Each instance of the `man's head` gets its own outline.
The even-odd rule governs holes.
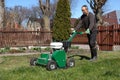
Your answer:
[[[83,14],[88,15],[89,12],[88,9],[87,5],[83,5],[81,9],[83,13]]]

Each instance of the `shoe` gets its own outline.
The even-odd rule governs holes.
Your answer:
[[[89,60],[90,61],[96,61],[97,59],[97,57],[94,57]]]

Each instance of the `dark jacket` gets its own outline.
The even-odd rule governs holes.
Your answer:
[[[82,15],[80,19],[78,24],[75,29],[76,30],[82,27],[85,27],[83,28],[88,29],[89,27],[90,31],[92,31],[97,30],[96,26],[96,22],[95,17],[90,11],[88,15],[88,16],[84,14]]]

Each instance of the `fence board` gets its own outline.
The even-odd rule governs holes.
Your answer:
[[[11,47],[18,46],[16,47],[21,46],[27,46],[25,47],[30,46],[36,46],[45,45],[49,45],[49,43],[50,43],[52,39],[51,32],[48,32],[44,31],[46,32],[36,31],[6,31],[2,30],[1,32],[0,30],[0,35],[1,33],[0,38],[0,47]]]
[[[85,34],[81,35],[78,35],[73,39],[72,43],[75,44],[88,44],[88,42],[87,35]]]

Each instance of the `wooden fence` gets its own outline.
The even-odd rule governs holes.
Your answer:
[[[98,31],[97,42],[99,46],[99,49],[102,50],[109,51],[113,50],[113,46],[118,45],[120,45],[120,25],[113,25],[109,26],[105,26],[107,27],[102,26],[98,27]],[[78,44],[88,44],[87,35],[83,34],[85,35],[79,35],[74,38],[76,39],[73,39],[73,43]]]
[[[49,45],[49,44],[52,40],[52,37],[51,32],[41,31],[26,31],[20,30],[22,31],[16,30],[0,30],[0,48],[4,47],[19,46],[34,46]],[[113,25],[111,26],[104,27],[102,26],[98,27],[99,32],[98,30],[97,42],[99,46],[99,49],[102,50],[108,51],[113,50],[113,46],[116,45],[120,45],[120,25]],[[73,39],[72,43],[75,44],[88,44],[88,42],[87,35],[83,34],[85,35],[78,35]]]
[[[118,45],[120,46],[120,25],[111,25],[113,26],[101,27],[97,28],[99,29],[98,37],[98,41],[97,39],[100,50],[110,51],[113,50],[113,46],[117,46],[115,45],[119,46]]]
[[[98,27],[99,32],[98,33],[97,40],[99,47],[100,50],[107,50],[108,51],[113,49],[114,42],[113,41],[113,26],[108,26],[106,27]]]
[[[26,47],[31,46],[35,46],[48,45],[51,41],[52,40],[51,37],[52,39],[51,32],[41,31],[15,31],[17,30],[13,31],[6,31],[2,30],[1,32],[0,30],[0,47],[9,47],[13,46],[11,47],[18,46],[16,47],[22,46],[20,47],[25,46]]]
[[[114,25],[113,28],[113,37],[114,45],[120,45],[120,25]]]

